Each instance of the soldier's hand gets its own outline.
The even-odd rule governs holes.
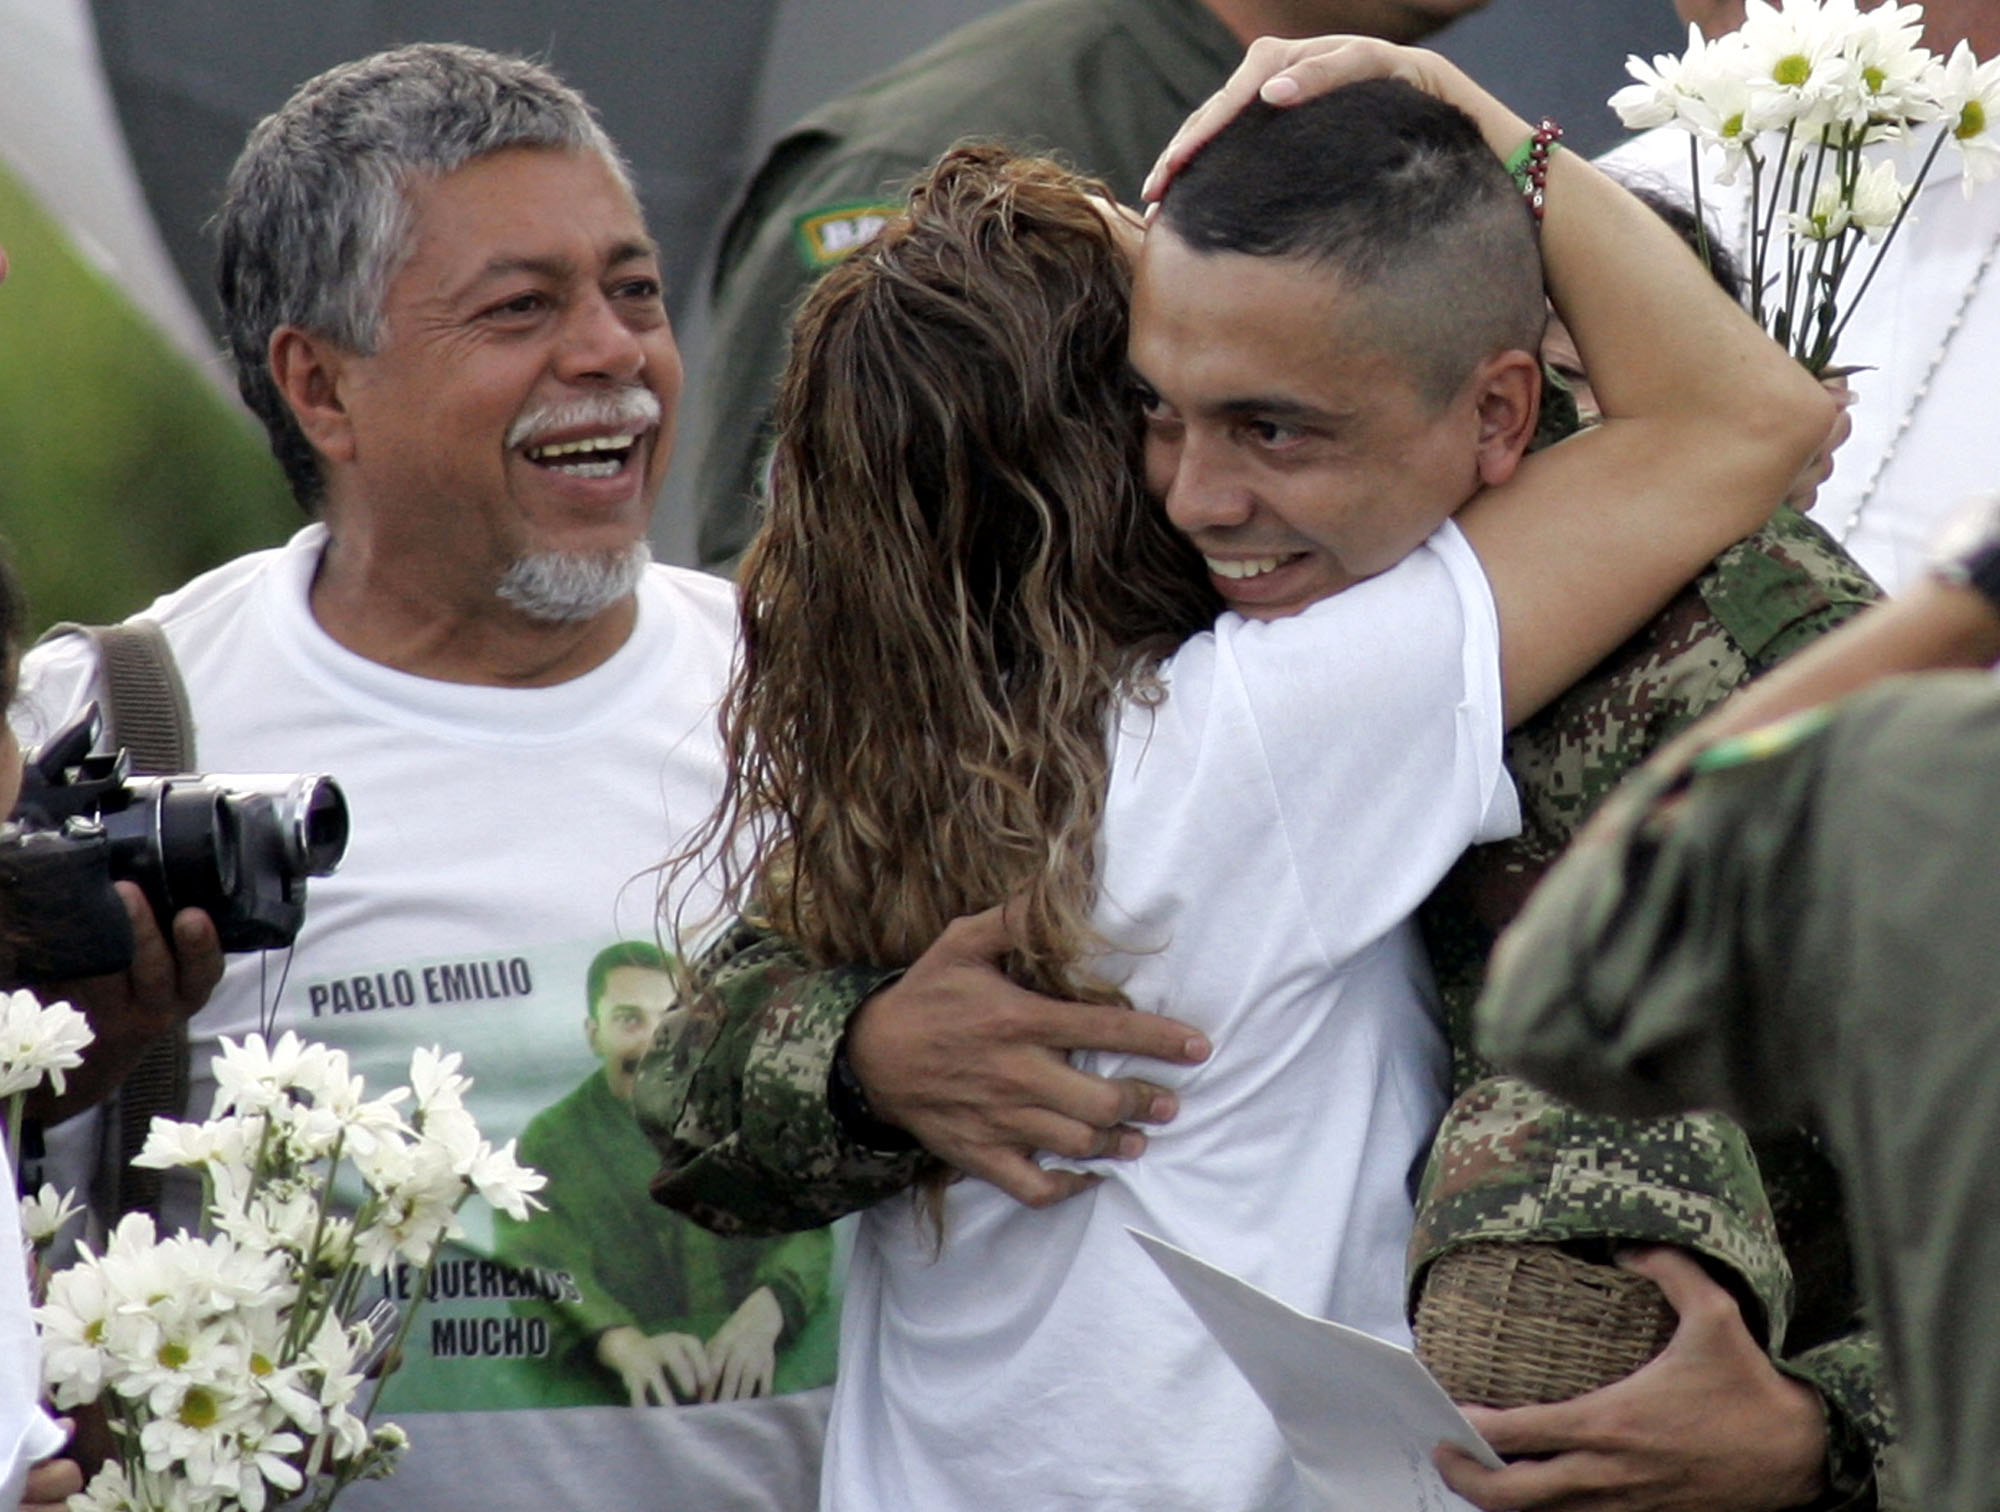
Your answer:
[[[1689,1256],[1664,1246],[1620,1256],[1620,1265],[1656,1281],[1679,1316],[1677,1331],[1662,1354],[1623,1381],[1566,1402],[1499,1411],[1467,1406],[1466,1416],[1501,1456],[1540,1456],[1491,1472],[1451,1448],[1439,1448],[1436,1460],[1448,1486],[1487,1512],[1550,1508],[1570,1512],[1771,1512],[1810,1505],[1825,1491],[1826,1432],[1824,1409],[1816,1392],[1777,1371],[1747,1329],[1734,1297]]]
[[[1074,1159],[1138,1157],[1146,1143],[1135,1123],[1165,1123],[1179,1110],[1172,1092],[1138,1078],[1107,1078],[1079,1071],[1067,1062],[1071,1050],[1097,1050],[1192,1065],[1206,1059],[1210,1048],[1201,1033],[1173,1020],[1125,1008],[1064,1002],[1024,990],[1005,977],[995,963],[1012,943],[1006,910],[996,909],[954,922],[897,983],[868,1000],[848,1029],[848,1059],[875,1116],[905,1130],[952,1167],[992,1183],[1029,1206],[1048,1206],[1085,1188],[1095,1179],[1073,1171],[1045,1170],[1032,1158],[1040,1150]]]
[[[1816,502],[1818,490],[1831,476],[1835,467],[1836,453],[1852,434],[1853,426],[1851,407],[1856,397],[1848,384],[1844,372],[1822,379],[1823,385],[1839,406],[1827,437],[1820,449],[1795,478],[1782,503],[1802,514],[1808,512]]]
[[[705,1349],[712,1376],[702,1400],[731,1401],[770,1394],[774,1380],[776,1344],[783,1327],[782,1307],[770,1288],[761,1286],[754,1290],[710,1339]]]
[[[701,1340],[691,1335],[669,1333],[649,1337],[636,1327],[623,1325],[607,1329],[598,1339],[596,1351],[599,1362],[620,1377],[631,1406],[668,1405],[700,1398],[709,1368]]]
[[[67,1505],[67,1497],[82,1492],[85,1479],[76,1461],[66,1458],[54,1458],[39,1462],[30,1469],[24,1484],[18,1512],[61,1512]]]
[[[140,888],[123,880],[115,885],[133,927],[134,955],[124,972],[52,985],[37,994],[49,1001],[67,1001],[87,1016],[96,1037],[85,1052],[84,1064],[68,1075],[65,1093],[59,1096],[45,1092],[29,1101],[32,1113],[48,1122],[58,1121],[96,1104],[115,1089],[156,1038],[203,1006],[221,978],[225,961],[213,923],[201,909],[182,909],[172,921],[171,938],[163,934]]]
[[[71,1456],[77,1451],[67,1446],[58,1455],[39,1461],[29,1469],[22,1489],[19,1512],[64,1512],[68,1497],[83,1490],[85,1478],[80,1462]],[[67,1434],[75,1427],[72,1419],[57,1419],[57,1426]]]

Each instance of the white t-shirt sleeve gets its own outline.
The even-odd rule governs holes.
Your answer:
[[[1305,913],[1331,961],[1349,956],[1407,918],[1470,843],[1507,837],[1519,828],[1518,802],[1502,761],[1504,730],[1497,617],[1489,585],[1473,551],[1450,522],[1396,567],[1281,621],[1253,622],[1230,615],[1178,652],[1165,669],[1170,692],[1158,716],[1175,743],[1192,747],[1200,803],[1181,805],[1169,822],[1208,833],[1180,835],[1182,853],[1228,857],[1246,836],[1268,833],[1274,813]]]
[[[6,716],[24,750],[40,744],[64,725],[92,699],[100,697],[97,658],[89,638],[72,633],[30,650],[22,658],[17,696]]]
[[[0,1270],[0,1506],[11,1508],[17,1506],[26,1477],[34,1463],[59,1451],[67,1438],[41,1407],[41,1344],[33,1326],[22,1258],[23,1246],[16,1203],[0,1202],[0,1256],[5,1258],[4,1270]],[[9,1169],[4,1142],[0,1142],[0,1169]]]

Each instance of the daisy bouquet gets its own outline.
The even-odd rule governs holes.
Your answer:
[[[66,1073],[82,1064],[83,1051],[95,1037],[85,1016],[66,1003],[42,1004],[30,991],[0,992],[0,1098],[5,1098],[5,1131],[12,1191],[19,1191],[19,1165],[25,1107],[28,1095],[46,1080],[58,1094],[66,1089]],[[22,1231],[32,1250],[36,1267],[31,1288],[38,1298],[47,1274],[40,1268],[51,1242],[77,1210],[71,1197],[45,1184],[37,1194],[22,1201]]]
[[[543,1179],[482,1139],[465,1103],[459,1056],[419,1049],[410,1066],[410,1086],[370,1100],[343,1053],[286,1032],[272,1047],[260,1036],[221,1045],[214,1116],[201,1125],[156,1118],[138,1164],[198,1171],[205,1195],[200,1233],[160,1236],[146,1214],[125,1216],[98,1253],[85,1244],[76,1263],[47,1277],[37,1320],[43,1338],[45,1383],[57,1408],[98,1405],[116,1451],[69,1507],[75,1512],[254,1512],[273,1504],[323,1510],[352,1481],[390,1474],[406,1440],[394,1424],[369,1425],[374,1383],[394,1368],[416,1304],[397,1311],[369,1281],[400,1259],[423,1268],[420,1299],[445,1241],[460,1232],[455,1213],[472,1193],[524,1218]],[[347,1170],[358,1180],[359,1202],[337,1207],[334,1183]],[[51,1238],[61,1214],[36,1213],[25,1226]]]
[[[1710,42],[1692,24],[1684,53],[1627,62],[1635,81],[1609,101],[1628,128],[1675,126],[1689,133],[1698,219],[1703,152],[1720,158],[1717,180],[1728,185],[1749,173],[1747,263],[1755,318],[1815,374],[1828,374],[1837,342],[1939,154],[1947,145],[1959,154],[1966,194],[2000,170],[2000,62],[1981,63],[1963,42],[1945,59],[1922,46],[1922,5],[1887,3],[1863,12],[1854,0],[1748,0],[1743,27]],[[1916,142],[1915,174],[1905,182],[1895,156],[1868,152],[1879,143]]]

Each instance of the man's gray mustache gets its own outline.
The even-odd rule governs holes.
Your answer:
[[[624,389],[546,404],[523,411],[512,424],[505,440],[510,449],[532,444],[537,438],[566,430],[588,427],[642,430],[657,427],[663,412],[657,395],[641,385]]]

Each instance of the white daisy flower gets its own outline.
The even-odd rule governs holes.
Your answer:
[[[82,1050],[95,1038],[84,1015],[63,1002],[44,1005],[30,992],[24,989],[0,994],[0,1098],[30,1091],[47,1079],[58,1094],[66,1089],[66,1072],[82,1064]]]
[[[52,1242],[81,1209],[73,1193],[59,1190],[52,1183],[44,1183],[35,1195],[21,1199],[21,1226],[24,1237],[39,1250]]]
[[[1747,0],[1745,22],[1734,35],[1740,39],[1741,59],[1750,93],[1749,125],[1754,131],[1779,130],[1794,126],[1812,133],[1831,122],[1842,76],[1841,23],[1853,14],[1852,0],[1826,0],[1824,7],[1813,0],[1784,0],[1780,7],[1763,0]]]
[[[1945,62],[1940,90],[1942,110],[1950,135],[1949,140],[1960,156],[1963,191],[1969,197],[1975,187],[1990,180],[2000,168],[2000,57],[1981,64],[1962,40]]]

